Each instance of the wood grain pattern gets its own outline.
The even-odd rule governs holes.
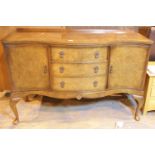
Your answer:
[[[55,63],[51,65],[51,74],[55,77],[82,77],[86,76],[88,77],[102,75],[102,76],[106,76],[107,64],[105,63],[82,64],[71,64]]]
[[[89,63],[95,62],[93,63],[100,62],[106,62],[107,60],[107,47],[99,48],[86,48],[82,47],[84,48],[52,48],[51,60],[54,62],[59,62],[63,63],[61,62],[70,63],[87,63],[91,62]],[[64,54],[63,55],[63,56],[60,55]]]
[[[125,45],[123,46],[113,46],[111,49],[110,67],[112,67],[112,71],[109,75],[109,82],[108,84],[109,88],[113,89],[118,88],[127,88],[140,90],[144,89],[142,87],[143,80],[145,79],[144,70],[145,66],[145,62],[147,58],[147,53],[148,49],[147,47],[139,46],[131,46]]]
[[[37,44],[30,39],[35,39],[35,41],[42,41],[39,39],[43,39],[43,42],[40,44],[44,44],[49,47],[54,45],[51,43],[47,44],[50,40],[52,35],[55,36],[60,36],[60,34],[66,38],[70,36],[74,38],[75,36],[80,42],[81,40],[81,45],[77,45],[76,47],[70,47],[72,43],[68,43],[68,47],[52,47],[50,51],[51,51],[49,60],[50,62],[49,70],[50,74],[51,88],[60,86],[60,81],[56,80],[57,86],[54,82],[54,77],[60,77],[69,79],[73,76],[78,77],[87,77],[91,75],[96,75],[92,72],[94,67],[91,67],[97,64],[102,66],[100,71],[105,78],[104,81],[104,87],[107,86],[107,89],[131,89],[142,90],[142,80],[144,79],[143,75],[145,68],[145,62],[147,59],[147,47],[140,45],[137,46],[133,45],[122,45],[117,44],[117,46],[113,46],[109,45],[102,47],[98,47],[98,44],[95,45],[95,47],[87,47],[88,45],[84,46],[82,42],[85,42],[86,36],[89,36],[90,46],[91,46],[92,37],[96,40],[100,41],[100,43],[104,43],[113,41],[119,43],[120,39],[124,39],[128,38],[133,37],[131,43],[137,40],[142,41],[148,45],[152,42],[151,41],[143,38],[136,33],[126,32],[120,33],[113,32],[109,32],[104,34],[103,31],[96,39],[95,36],[99,35],[93,32],[89,35],[87,31],[83,33],[78,31],[65,32],[67,33],[62,32],[62,33],[55,32],[49,33],[30,33],[32,32],[27,33],[21,32],[23,33],[15,33],[7,38],[6,38],[4,42],[9,41],[11,46],[15,42],[17,43],[19,38],[19,44],[28,48],[26,49],[32,51],[35,49],[28,49],[30,45]],[[58,42],[63,44],[63,39],[58,37],[59,38],[51,38],[55,40],[54,44]],[[37,89],[39,84],[39,79],[38,82],[33,85],[33,88],[30,83],[29,89]],[[32,43],[26,44],[25,35],[30,37],[29,40]],[[65,72],[60,74],[60,69],[63,65]],[[75,80],[70,80],[70,85],[74,86],[76,82],[72,82]],[[112,73],[109,74],[111,66],[114,66]],[[27,91],[28,87],[23,86],[22,90],[26,89]],[[76,89],[79,90],[86,90],[80,87]],[[28,69],[31,73],[33,69]],[[70,88],[70,90],[76,90],[74,87],[74,89]],[[106,77],[103,73],[107,73]],[[44,81],[41,77],[40,81]],[[15,39],[10,41],[10,38]],[[102,38],[106,39],[103,42]],[[15,48],[18,45],[14,44]],[[18,70],[17,68],[11,70]],[[49,40],[45,43],[46,39]],[[108,58],[109,52],[111,53]],[[25,51],[22,48],[21,51]],[[34,57],[31,55],[30,53],[30,57]],[[107,64],[104,67],[103,64]],[[128,71],[132,69],[132,72]],[[124,81],[128,81],[125,84]],[[47,84],[46,86],[43,88],[47,88]],[[60,53],[63,52],[63,55]],[[94,55],[97,53],[97,56]],[[56,39],[60,39],[59,41]],[[18,59],[21,57],[20,55]],[[68,83],[68,79],[66,82]],[[30,68],[31,66],[27,67]],[[107,82],[108,80],[108,86]]]
[[[31,42],[46,43],[54,45],[79,45],[86,45],[90,46],[97,45],[108,45],[116,43],[128,43],[133,44],[131,43],[148,44],[152,44],[153,42],[149,39],[143,36],[138,33],[130,31],[123,31],[113,30],[109,31],[103,30],[82,31],[74,30],[67,30],[69,31],[59,32],[27,32],[29,33],[23,32],[16,32],[12,35],[11,35],[4,40],[2,41],[5,43],[17,43],[24,42],[26,43]]]
[[[101,90],[95,91],[51,91],[47,90],[37,91],[21,91],[13,92],[12,94],[12,98],[20,97],[23,98],[28,95],[33,94],[31,95],[36,95],[36,94],[45,96],[57,98],[62,99],[67,99],[78,98],[76,97],[81,96],[83,98],[91,98],[89,99],[97,98],[101,98],[109,95],[113,95],[119,93],[126,93],[131,94],[135,95],[134,94],[142,96],[144,95],[144,92],[143,91],[139,91],[130,89],[118,89],[112,90],[108,89],[107,91],[107,89],[103,91],[102,90],[100,91]]]
[[[78,30],[78,31],[82,29],[83,30],[84,28],[86,32],[89,33],[90,31],[93,32],[97,30],[99,33],[99,31],[102,32],[106,30],[106,31],[113,30],[120,32],[124,30],[130,31],[129,30],[137,31],[138,29],[138,27],[118,27],[96,26],[84,26],[86,27],[80,26],[71,27],[59,26],[24,26],[1,26],[0,29],[0,40],[1,40],[5,37],[10,33],[16,30],[16,28],[18,32],[34,32],[32,33],[40,32],[44,33],[45,32],[59,32],[72,31]],[[9,89],[10,89],[9,79],[8,77],[6,63],[4,57],[3,49],[1,43],[0,45],[0,90]],[[98,36],[100,36],[99,34]]]
[[[0,26],[0,91],[5,90],[9,90],[11,87],[9,81],[8,74],[7,65],[5,59],[4,50],[2,42],[2,39],[12,32],[15,31],[15,27],[7,26]]]
[[[10,66],[11,76],[12,76],[13,88],[15,90],[23,90],[38,89],[42,89],[49,88],[49,81],[48,64],[47,51],[47,47],[31,45],[27,45],[29,46],[12,46],[8,48]]]
[[[53,90],[68,91],[85,91],[90,90],[88,91],[95,90],[104,90],[106,85],[106,76],[96,76],[96,77],[74,78],[54,78],[52,84],[52,86],[51,86]],[[61,84],[63,81],[64,85],[62,88]]]

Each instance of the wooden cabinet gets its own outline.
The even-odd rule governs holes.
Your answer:
[[[135,95],[137,107],[135,115],[136,117],[138,115],[138,111],[143,103],[144,87],[146,68],[149,55],[148,49],[152,43],[152,41],[135,32],[123,31],[103,31],[95,33],[90,31],[86,31],[66,30],[68,31],[54,32],[17,32],[7,37],[3,42],[5,48],[5,52],[7,56],[8,65],[10,70],[10,75],[12,83],[12,99],[16,97],[23,97],[32,94],[44,95],[50,97],[66,99],[67,98],[75,98],[79,99],[84,98],[100,98],[108,95],[121,94]],[[18,115],[14,104],[10,104],[16,116],[16,120],[19,120]]]

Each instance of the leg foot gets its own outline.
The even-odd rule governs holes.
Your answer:
[[[141,96],[134,95],[134,97],[137,103],[136,113],[134,114],[136,115],[135,118],[138,114],[138,118],[139,117],[139,113],[140,113],[144,105],[144,98],[145,97]],[[140,119],[141,118],[139,118],[138,122]]]
[[[140,119],[140,114],[139,114],[141,109],[143,105],[143,97],[142,96],[138,96],[134,95],[126,94],[127,97],[130,102],[131,103],[136,106],[135,110],[134,119],[137,121],[141,120]]]
[[[13,124],[16,125],[19,123],[19,119],[15,118],[13,121]]]
[[[16,99],[12,98],[11,97],[9,104],[10,102],[10,107],[13,112],[15,116],[15,119],[13,120],[13,124],[16,124],[14,125],[18,124],[19,120],[19,117],[16,105],[19,100],[19,98]]]

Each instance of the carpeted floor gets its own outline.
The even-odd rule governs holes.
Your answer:
[[[22,100],[17,104],[21,122],[17,125],[12,125],[12,120],[14,116],[9,106],[9,97],[2,97],[0,100],[0,128],[7,129],[34,129],[47,128],[51,129],[56,128],[56,129],[63,128],[61,129],[78,128],[87,129],[94,128],[98,129],[107,128],[134,128],[132,129],[139,128],[155,128],[155,112],[150,112],[146,115],[141,117],[141,121],[135,121],[133,118],[133,107],[129,105],[129,103],[122,102],[121,100],[115,100],[111,98],[97,99],[92,100],[84,99],[80,101],[72,99],[73,100],[63,100],[44,98],[42,105],[39,97],[34,100],[30,102],[25,102]]]

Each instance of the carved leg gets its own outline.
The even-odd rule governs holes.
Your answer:
[[[19,98],[11,98],[9,104],[10,102],[10,106],[15,116],[15,119],[13,120],[13,124],[18,124],[19,120],[19,117],[16,105],[19,100]]]
[[[144,97],[142,96],[136,96],[138,95],[134,96],[137,102],[138,106],[139,107],[137,107],[140,112],[141,112],[144,105]]]
[[[139,110],[143,110],[142,109],[144,105],[144,98],[145,97],[141,96],[134,95],[135,100],[136,99],[138,105],[139,103]]]
[[[135,113],[134,117],[136,121],[139,121],[140,119],[139,113],[143,105],[143,97],[141,96],[127,94],[126,95],[128,99],[132,104],[136,106]]]

